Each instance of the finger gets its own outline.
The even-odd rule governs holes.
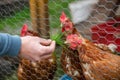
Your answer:
[[[41,45],[47,46],[51,44],[52,40],[50,39],[46,39],[38,37],[34,36],[36,37],[34,37],[35,41],[39,42]]]
[[[48,40],[41,38],[40,40],[40,44],[41,44],[45,46],[47,46],[51,44],[52,40],[48,39]]]
[[[35,61],[35,59],[29,56],[26,56],[20,55],[21,58],[23,58],[27,59],[31,61]]]
[[[40,57],[38,56],[34,56],[33,62],[41,60],[40,59]]]
[[[52,42],[49,47],[50,47],[51,51],[53,52],[55,49],[56,42],[54,41],[52,41]]]
[[[52,56],[52,54],[48,54],[50,55],[46,55],[40,56],[40,60],[46,59],[50,59]]]
[[[36,61],[34,58],[30,57],[27,58],[31,61]]]
[[[45,47],[45,50],[47,54],[48,54],[52,53],[55,49],[55,43],[56,45],[55,41],[52,41],[50,45]]]

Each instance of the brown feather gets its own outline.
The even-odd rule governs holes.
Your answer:
[[[18,80],[49,80],[47,79],[52,80],[54,77],[55,72],[57,68],[57,66],[55,56],[53,53],[52,56],[48,59],[44,59],[40,61],[32,62],[30,60],[23,58],[22,57],[19,65],[18,71],[17,75],[18,73]],[[27,35],[32,36],[39,36],[39,34],[35,32],[28,30]]]
[[[83,37],[77,30],[73,25],[71,29],[71,22],[72,23],[69,19],[65,18],[65,21],[63,18],[64,23],[60,22],[63,24],[62,28],[66,30],[64,30],[64,35],[63,39],[67,39],[65,38],[70,35],[74,35],[77,34],[79,40],[81,40],[83,41],[79,44],[77,44],[77,48],[74,49],[70,48],[70,42],[69,40],[67,44],[64,44],[63,51],[61,57],[61,62],[64,72],[70,76],[74,80],[120,80],[120,56],[113,54],[111,50],[106,47],[107,46],[100,47],[97,45],[96,45]],[[72,41],[76,42],[74,40],[78,38],[74,38],[74,39],[70,41],[72,42]],[[69,29],[66,29],[66,27],[70,27]],[[75,45],[76,47],[76,44]]]

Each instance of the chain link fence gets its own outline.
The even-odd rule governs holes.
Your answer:
[[[50,32],[48,29],[48,33],[50,33],[50,35],[57,34],[60,28],[59,26],[60,26],[59,18],[62,11],[63,11],[71,18],[74,23],[76,27],[83,36],[87,38],[96,43],[102,43],[107,44],[107,45],[111,43],[117,45],[118,48],[117,49],[118,55],[120,51],[120,4],[119,6],[120,2],[119,0],[49,0],[47,4],[40,4],[48,7],[48,9],[46,13],[42,14],[42,10],[43,12],[45,8],[37,6],[36,8],[39,8],[36,10],[41,10],[35,15],[40,15],[37,17],[34,16],[35,10],[34,12],[33,6],[40,5],[33,2],[36,1],[38,1],[38,4],[40,0],[34,0],[30,3],[31,0],[0,0],[0,32],[9,33],[14,35],[18,35],[20,34],[21,26],[22,28],[23,24],[27,24],[28,25],[30,29],[37,30],[33,28],[35,28],[36,24],[42,25],[50,28]],[[0,57],[0,80],[18,80],[17,74],[18,68],[20,61],[18,57],[10,57],[6,56],[4,57]],[[57,70],[55,71],[54,80],[59,80],[59,79],[64,73],[62,68],[61,67],[60,61],[61,51],[61,47],[57,46],[57,48],[55,52],[56,54]],[[37,79],[37,75],[35,79],[33,77],[30,79],[28,80],[41,80],[43,79]],[[42,29],[43,33],[41,33],[41,36],[44,32],[45,27],[42,27]],[[47,79],[45,78],[44,80],[50,80],[48,76],[47,77],[46,75]],[[48,16],[43,17],[44,14],[47,14]],[[48,22],[45,22],[45,21],[47,18]],[[29,74],[29,69],[28,72]],[[46,1],[48,0],[44,0]],[[34,21],[35,19],[35,23]]]

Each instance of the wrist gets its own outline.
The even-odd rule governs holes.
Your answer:
[[[24,46],[24,38],[22,37],[20,37],[21,41],[21,47],[18,55],[21,56],[21,55],[24,51],[23,48],[24,48],[23,44]]]

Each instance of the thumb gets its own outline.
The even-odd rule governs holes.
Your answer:
[[[46,46],[47,46],[51,44],[52,40],[50,39],[46,40],[48,39],[42,39],[41,37],[40,44]]]

